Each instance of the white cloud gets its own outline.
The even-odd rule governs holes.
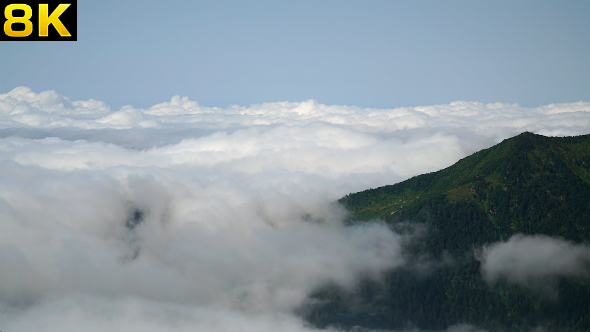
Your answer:
[[[92,296],[69,296],[63,299],[45,302],[31,310],[17,314],[2,322],[3,329],[11,331],[33,331],[46,332],[55,331],[66,332],[83,330],[88,332],[111,331],[117,332],[136,331],[179,331],[204,332],[219,331],[270,332],[274,331],[297,332],[311,332],[316,330],[305,326],[303,322],[292,316],[278,313],[270,314],[248,314],[230,309],[183,305],[157,302],[131,297],[116,299]]]
[[[467,130],[476,134],[506,138],[524,131],[561,130],[567,135],[584,134],[590,122],[590,102],[561,103],[531,108],[521,107],[516,104],[484,104],[476,102],[457,101],[447,105],[420,106],[389,109],[365,109],[352,106],[324,105],[312,100],[301,102],[280,102],[257,104],[247,107],[233,106],[226,109],[203,107],[186,97],[174,96],[171,101],[158,104],[144,110],[136,109],[126,106],[114,113],[104,103],[94,100],[73,102],[51,90],[37,94],[25,87],[19,87],[5,94],[0,94],[1,126],[5,127],[24,126],[42,127],[105,128],[126,128],[137,126],[188,128],[211,128],[223,130],[233,127],[245,127],[282,124],[290,126],[301,126],[313,123],[323,123],[337,126],[352,127],[355,131],[367,133],[388,133],[405,130],[430,128],[429,132],[449,128]],[[23,121],[24,116],[35,117],[37,121]]]
[[[494,244],[484,248],[482,260],[482,272],[488,281],[494,281],[501,277],[505,277],[511,282],[523,284],[543,278],[564,276],[579,277],[588,277],[590,273],[590,247],[580,244],[576,244],[560,239],[541,235],[527,236],[518,234],[513,236],[507,241]]]
[[[590,127],[590,103],[559,104],[527,109],[517,105],[456,102],[452,104],[382,110],[320,104],[315,101],[266,103],[247,107],[209,108],[179,96],[144,110],[128,106],[113,112],[101,101],[73,101],[52,91],[37,93],[22,87],[0,96],[0,266],[0,273],[0,325],[11,331],[88,329],[89,324],[101,330],[144,329],[230,331],[251,326],[257,330],[309,331],[291,312],[317,286],[329,280],[351,288],[360,274],[378,277],[380,272],[404,264],[400,238],[381,223],[346,228],[341,224],[347,213],[332,202],[348,193],[397,182],[411,176],[443,168],[476,151],[526,130],[564,134],[587,134]],[[180,320],[172,326],[169,319],[150,321],[151,312],[161,310]]]

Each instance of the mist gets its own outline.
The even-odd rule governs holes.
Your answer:
[[[294,313],[317,287],[331,283],[353,290],[360,278],[379,279],[382,273],[405,265],[403,238],[381,222],[345,226],[348,213],[335,201],[348,193],[399,182],[412,176],[441,169],[477,151],[527,130],[549,136],[588,134],[590,103],[582,102],[527,108],[512,104],[488,104],[460,101],[449,104],[388,109],[365,109],[352,106],[324,105],[312,100],[300,102],[277,102],[225,108],[207,108],[180,95],[144,110],[126,106],[113,111],[101,100],[74,101],[54,91],[35,92],[23,86],[0,96],[0,267],[0,328],[9,331],[131,330],[210,331],[314,331]],[[503,264],[494,265],[503,245],[518,246],[522,239],[488,248],[484,275],[491,280],[507,273]],[[564,245],[539,238],[552,248]],[[456,326],[456,330],[477,330],[468,326]]]
[[[571,277],[586,278],[590,277],[590,246],[583,244],[575,244],[565,240],[542,235],[527,236],[520,234],[515,234],[508,241],[491,244],[485,247],[483,252],[481,269],[486,281],[493,282],[502,277],[506,278],[509,282],[525,285],[540,286],[548,281],[552,281],[556,278],[563,277]]]

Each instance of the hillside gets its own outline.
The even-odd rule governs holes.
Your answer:
[[[501,279],[491,283],[483,280],[478,255],[485,245],[506,241],[515,234],[532,235],[542,234],[576,243],[590,244],[590,135],[574,137],[552,138],[526,132],[488,149],[480,151],[443,170],[414,177],[400,183],[351,194],[339,200],[350,212],[355,223],[383,220],[400,233],[412,235],[407,246],[407,266],[385,274],[382,282],[365,280],[356,292],[351,293],[330,285],[317,290],[314,303],[305,310],[306,319],[318,326],[361,326],[383,329],[415,327],[440,330],[457,323],[466,323],[492,330],[529,330],[540,326],[555,330],[590,331],[590,279],[562,277],[544,281],[547,286],[521,285]]]

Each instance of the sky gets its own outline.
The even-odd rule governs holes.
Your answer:
[[[379,281],[383,272],[413,264],[403,251],[409,235],[398,234],[381,222],[344,226],[349,214],[335,202],[346,194],[393,183],[450,166],[458,160],[526,131],[551,137],[590,134],[588,1],[234,1],[80,1],[78,5],[78,42],[0,42],[0,267],[0,331],[277,331],[298,332],[317,331],[296,314],[316,288],[331,282],[353,292],[361,276]],[[588,277],[590,247],[550,237],[517,235],[504,241],[482,245],[481,278],[492,285],[501,276],[514,284],[535,287],[536,281],[563,276]],[[446,332],[480,331],[479,327],[455,323]]]
[[[124,105],[145,108],[180,94],[207,106],[227,107],[236,104],[242,106],[265,102],[317,100],[322,103],[380,108],[441,104],[461,100],[467,101],[517,103],[528,108],[550,103],[590,100],[590,63],[587,59],[590,49],[590,2],[585,0],[537,1],[490,1],[480,0],[458,1],[284,1],[144,1],[80,0],[78,4],[78,42],[2,42],[0,48],[0,91],[5,93],[18,86],[27,86],[36,91],[55,90],[76,100],[95,99],[104,101],[115,111]]]

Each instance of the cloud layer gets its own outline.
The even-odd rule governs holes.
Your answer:
[[[441,169],[474,152],[526,130],[547,135],[588,134],[590,127],[590,103],[583,102],[524,108],[517,105],[468,102],[384,110],[320,104],[314,101],[269,103],[224,109],[201,107],[198,103],[178,96],[145,110],[126,106],[115,112],[99,100],[73,101],[53,91],[36,93],[23,86],[0,96],[0,266],[0,327],[13,331],[64,331],[91,327],[114,330],[133,329],[235,331],[310,331],[292,312],[315,287],[330,281],[352,289],[359,276],[378,278],[381,272],[404,264],[401,237],[381,223],[344,227],[345,211],[333,202],[348,193],[398,182],[411,176]]]

